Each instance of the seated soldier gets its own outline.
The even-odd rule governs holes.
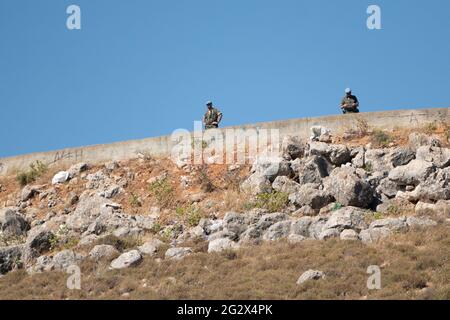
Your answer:
[[[358,100],[356,96],[352,95],[352,92],[350,88],[345,89],[346,96],[342,99],[341,104],[341,108],[344,114],[349,113],[359,113],[359,104]]]

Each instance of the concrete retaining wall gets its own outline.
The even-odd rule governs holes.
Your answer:
[[[335,133],[341,134],[347,129],[355,126],[357,119],[365,119],[370,126],[384,129],[421,127],[427,123],[438,121],[450,121],[450,108],[435,108],[433,109],[399,110],[391,111],[328,116],[313,118],[294,119],[282,121],[266,122],[226,128],[221,130],[232,129],[278,129],[281,138],[288,135],[294,135],[306,139],[310,136],[310,127],[316,125],[324,126],[330,129]],[[157,157],[170,155],[173,143],[170,135],[159,137],[83,147],[65,149],[49,152],[36,153],[6,158],[0,158],[0,176],[11,174],[27,169],[34,161],[40,161],[51,166],[57,164],[65,167],[78,162],[99,163],[114,160],[124,160],[137,157],[139,153],[146,154]]]

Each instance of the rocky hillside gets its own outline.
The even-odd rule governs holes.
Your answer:
[[[0,275],[0,284],[20,274],[22,282],[52,271],[65,272],[73,265],[101,266],[103,276],[116,272],[130,272],[148,263],[182,263],[203,255],[211,257],[244,253],[251,248],[258,249],[286,244],[293,253],[318,241],[349,248],[357,244],[365,247],[378,246],[401,235],[439,232],[447,234],[450,215],[450,150],[448,146],[448,132],[437,127],[428,132],[388,133],[376,130],[360,133],[351,132],[343,137],[335,137],[325,130],[316,131],[309,142],[291,138],[283,140],[283,154],[278,157],[259,156],[251,166],[224,165],[178,166],[167,159],[155,159],[143,156],[136,160],[95,165],[80,163],[68,168],[53,168],[37,163],[28,171],[0,179]],[[333,277],[322,270],[303,269],[298,275],[297,287],[309,281]],[[128,294],[137,288],[129,288]]]

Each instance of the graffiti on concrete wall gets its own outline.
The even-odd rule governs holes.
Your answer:
[[[51,163],[56,163],[63,160],[70,160],[75,162],[77,161],[81,161],[83,158],[83,149],[76,149],[74,150],[70,149],[68,150],[64,150],[55,152],[53,162]]]

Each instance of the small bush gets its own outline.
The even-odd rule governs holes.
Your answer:
[[[181,219],[183,223],[187,224],[192,227],[193,227],[197,226],[200,221],[201,218],[205,216],[204,212],[199,208],[193,205],[188,205],[190,206],[181,207],[177,207],[176,212],[177,216]]]
[[[373,216],[375,220],[380,220],[384,218],[382,213],[379,212],[375,212]]]
[[[43,163],[40,161],[35,161],[37,162],[31,164],[29,169],[27,171],[18,173],[16,177],[16,179],[22,187],[28,184],[33,182],[42,175],[48,170],[48,166]]]
[[[366,172],[371,173],[373,172],[373,165],[370,163],[365,163],[363,168]]]
[[[257,195],[255,201],[244,204],[244,209],[258,208],[265,209],[271,212],[277,212],[283,210],[287,206],[289,199],[288,201],[289,194],[282,192],[275,191],[270,193],[264,193]]]
[[[165,179],[157,180],[150,184],[149,189],[150,193],[155,197],[159,205],[163,207],[169,207],[173,205],[174,201],[174,189],[171,184],[167,178],[163,178]]]
[[[155,222],[150,230],[153,234],[156,234],[161,231],[162,227],[160,223],[158,222],[156,222],[156,224]]]
[[[139,196],[136,194],[132,192],[130,198],[130,205],[133,207],[141,207],[142,205],[142,203]]]
[[[215,187],[208,175],[205,168],[203,166],[199,172],[199,181],[202,191],[205,192],[209,193],[213,191],[214,191]]]
[[[393,138],[387,133],[381,130],[377,130],[379,129],[373,131],[372,136],[371,142],[377,147],[387,147],[393,140]]]
[[[425,133],[430,134],[431,134],[435,133],[438,128],[437,123],[435,122],[431,122],[433,123],[429,123],[424,126],[424,129]]]
[[[355,124],[357,133],[360,137],[366,136],[368,133],[370,128],[368,123],[366,120],[362,119],[357,119]]]
[[[129,237],[119,238],[111,234],[108,235],[99,239],[96,243],[98,245],[109,245],[114,246],[117,250],[121,252],[128,249],[132,249],[142,244],[141,238],[137,237]]]

